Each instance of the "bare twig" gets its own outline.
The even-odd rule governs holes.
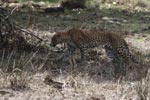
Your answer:
[[[35,34],[35,33],[29,30],[22,28],[21,26],[15,25],[15,28],[23,32],[25,32],[25,33],[35,37],[41,41],[45,41],[39,37],[33,34]]]

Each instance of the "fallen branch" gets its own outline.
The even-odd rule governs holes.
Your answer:
[[[35,33],[29,30],[22,28],[21,26],[15,25],[15,27],[16,29],[21,31],[25,33],[35,37],[41,41],[45,41],[39,37],[33,34],[35,34]]]

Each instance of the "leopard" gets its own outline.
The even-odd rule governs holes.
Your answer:
[[[130,51],[127,43],[124,38],[120,35],[112,32],[111,31],[99,30],[88,30],[84,29],[72,28],[72,29],[65,31],[61,32],[57,32],[52,36],[51,43],[50,45],[54,47],[58,44],[65,43],[67,44],[67,47],[68,49],[64,54],[65,57],[73,54],[76,49],[78,48],[80,51],[81,57],[81,61],[85,61],[86,59],[87,50],[90,48],[98,47],[100,46],[105,49],[105,51],[108,57],[112,59],[114,61],[122,59],[126,62],[127,61],[132,61],[136,63],[137,63],[137,61],[133,55],[132,55]]]

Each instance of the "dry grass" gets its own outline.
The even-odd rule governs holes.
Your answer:
[[[26,74],[28,73],[22,72],[21,75],[15,75],[15,73],[13,73],[12,77],[11,75],[10,84],[10,88],[16,91],[17,90],[23,90],[28,88],[28,76]]]
[[[150,98],[150,93],[149,95],[150,91],[150,85],[149,87],[150,82],[149,77],[150,79],[150,74],[148,70],[147,76],[140,81],[138,83],[136,87],[135,88],[140,99],[141,100],[149,100]]]
[[[47,44],[45,42],[38,44],[34,50],[26,50],[19,52],[16,50],[11,51],[6,49],[0,51],[1,56],[0,61],[0,100],[65,100],[150,100],[149,93],[150,93],[149,86],[149,72],[145,73],[146,72],[142,70],[148,70],[150,65],[150,53],[149,35],[149,31],[139,31],[143,34],[127,34],[125,38],[129,45],[131,52],[143,63],[140,65],[134,64],[128,65],[126,69],[127,75],[122,78],[117,79],[113,76],[114,74],[114,66],[106,55],[104,49],[96,48],[89,52],[90,56],[85,64],[86,65],[78,65],[74,59],[78,58],[79,55],[75,55],[78,57],[72,57],[63,59],[63,61],[54,61],[55,58],[60,56],[63,52],[58,52],[47,46],[50,41],[52,34],[56,31],[61,31],[74,26],[77,25],[90,29],[94,28],[98,29],[101,28],[106,29],[134,31],[141,30],[146,27],[148,29],[149,24],[145,23],[149,18],[149,14],[144,12],[145,13],[134,13],[122,10],[121,11],[115,10],[104,9],[97,12],[92,13],[85,10],[77,12],[75,11],[65,12],[65,14],[50,14],[48,15],[37,13],[33,13],[34,23],[31,23],[33,27],[28,27],[38,36],[44,39]],[[28,14],[23,12],[19,12],[14,15],[17,17],[16,23],[17,22],[23,26],[27,25],[26,23],[28,19]],[[26,37],[27,42],[34,45],[40,41],[35,40],[37,39],[29,37]],[[50,84],[45,84],[44,81],[48,74],[50,78]],[[55,83],[62,85],[60,90]],[[116,19],[120,23],[118,24],[115,23]],[[140,78],[145,75],[146,74],[146,77],[139,79]],[[108,21],[103,19],[107,17]],[[34,20],[34,15],[35,14],[36,18]],[[26,20],[22,20],[23,17]],[[44,48],[39,48],[42,46]]]
[[[59,62],[54,62],[53,58],[60,55],[60,54],[53,52],[48,54],[39,52],[40,51],[33,52],[29,54],[25,53],[21,53],[21,55],[16,57],[17,53],[11,52],[7,54],[7,59],[6,61],[5,56],[2,57],[1,64],[5,69],[1,68],[0,79],[0,95],[1,95],[0,99],[3,100],[7,98],[11,100],[27,100],[25,99],[32,100],[37,99],[46,100],[51,99],[56,100],[60,99],[83,100],[96,100],[94,99],[103,100],[128,100],[132,99],[143,100],[148,100],[150,91],[149,90],[149,72],[146,77],[140,80],[132,81],[129,79],[122,78],[116,80],[112,75],[114,70],[114,66],[112,64],[106,56],[105,53],[106,52],[98,51],[100,55],[91,54],[90,61],[86,62],[85,66],[81,66],[69,64],[67,59],[63,61]],[[131,46],[136,46],[141,44],[134,43],[136,40],[136,36],[129,36],[125,38]],[[136,78],[135,75],[136,69],[127,69],[129,73],[127,77]],[[146,60],[144,65],[144,67],[148,67],[149,60],[140,53],[137,56],[143,57],[142,60]],[[53,81],[49,84],[45,84],[44,80],[48,75]],[[59,84],[62,86],[60,90],[55,83]],[[134,49],[136,48],[131,48],[132,51],[138,51]],[[144,48],[140,50],[147,50],[147,48]],[[12,69],[8,73],[8,68]],[[14,62],[15,61],[19,61],[20,63]],[[5,64],[4,61],[8,62]],[[99,50],[98,48],[94,50]],[[91,51],[92,53],[96,51]],[[4,66],[7,64],[7,67]]]

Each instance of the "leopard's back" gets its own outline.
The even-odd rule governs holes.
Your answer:
[[[72,29],[71,34],[72,32],[71,37],[74,43],[78,45],[80,47],[91,48],[99,46],[101,46],[105,45],[109,43],[109,39],[107,34],[103,34],[103,32],[101,35],[101,32],[97,31],[81,30],[75,30],[73,31]]]

